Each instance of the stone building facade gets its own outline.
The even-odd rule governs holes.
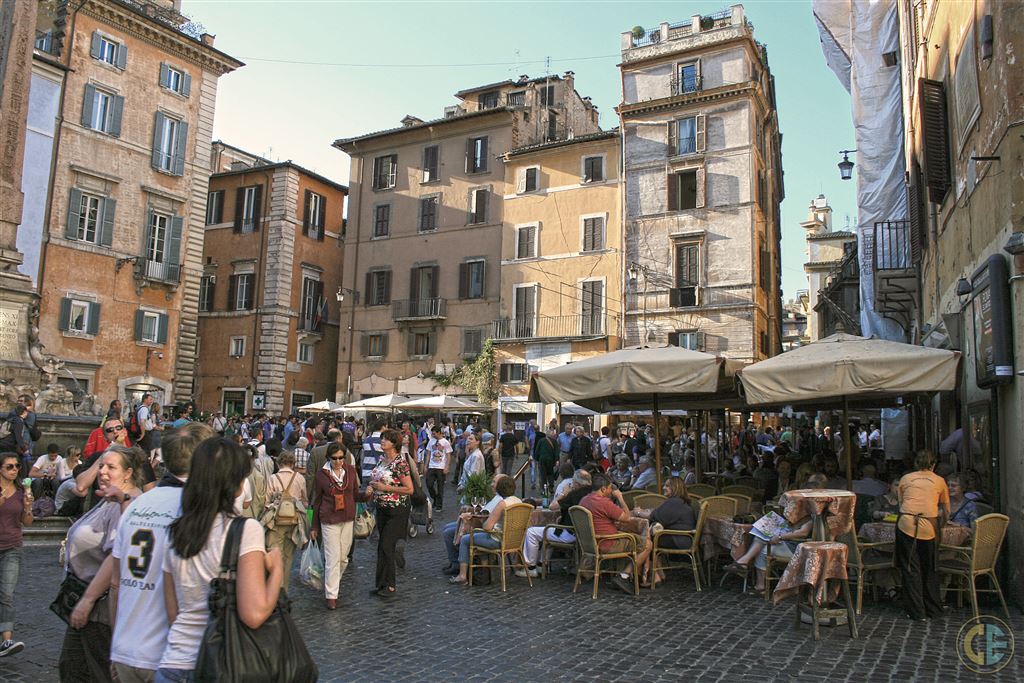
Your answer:
[[[34,118],[29,142],[38,153],[27,159],[25,177],[37,180],[27,198],[19,244],[35,265],[33,276],[40,298],[39,336],[46,349],[66,362],[61,379],[78,392],[97,394],[104,403],[114,398],[138,400],[144,390],[154,393],[163,404],[186,401],[192,396],[197,344],[199,291],[211,137],[218,79],[243,64],[213,47],[213,36],[199,35],[178,11],[177,1],[87,0],[58,6],[60,11],[40,15],[32,93]]]
[[[500,156],[509,150],[544,141],[562,140],[598,131],[596,107],[576,92],[571,71],[561,76],[508,80],[458,92],[458,103],[446,108],[443,117],[427,121],[408,115],[398,128],[337,140],[334,145],[351,156],[351,205],[345,243],[343,326],[338,355],[337,396],[340,402],[393,392],[416,396],[442,393],[433,375],[447,374],[459,364],[476,356],[493,320],[500,318],[500,255],[506,230],[504,197],[510,193]]]
[[[619,108],[624,164],[625,267],[636,276],[626,283],[625,344],[682,340],[701,350],[741,360],[758,360],[781,351],[780,244],[779,205],[783,197],[780,140],[773,82],[765,46],[757,42],[740,4],[714,15],[622,34],[621,74],[624,98]]]
[[[834,321],[841,320],[846,331],[852,333],[859,333],[859,292],[856,284],[858,280],[855,273],[850,273],[850,261],[856,270],[856,234],[847,230],[833,230],[831,206],[822,194],[810,202],[807,219],[799,224],[805,232],[806,260],[804,266],[808,284],[807,295],[807,332],[810,342],[828,336],[834,329]],[[851,258],[850,248],[854,246]]]
[[[202,409],[237,414],[266,411],[274,416],[291,412],[295,407],[334,396],[339,333],[338,296],[342,282],[344,211],[347,187],[287,161],[275,163],[217,141],[213,146],[214,173],[209,180],[202,272],[198,302],[201,344],[197,367],[197,402]]]
[[[510,190],[504,197],[504,223],[500,262],[499,317],[493,321],[488,335],[494,340],[500,388],[497,424],[525,422],[532,418],[545,425],[554,413],[545,414],[543,405],[527,402],[529,374],[619,348],[621,335],[622,243],[619,172],[620,146],[618,131],[612,130],[516,148],[504,155],[505,186]]]

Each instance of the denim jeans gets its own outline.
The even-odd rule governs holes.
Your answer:
[[[0,551],[0,632],[14,631],[14,595],[19,576],[22,548],[18,547]]]
[[[454,540],[458,526],[458,521],[446,524],[442,532],[443,539],[445,548],[447,552],[449,563],[454,565],[458,560],[458,549],[455,544]]]
[[[154,683],[192,683],[195,679],[194,670],[184,670],[164,668],[158,668],[156,672]]]
[[[500,547],[500,542],[488,533],[483,531],[474,531],[472,534],[474,545],[492,549]],[[468,564],[469,560],[469,556],[470,534],[466,534],[460,539],[459,554],[459,563]]]

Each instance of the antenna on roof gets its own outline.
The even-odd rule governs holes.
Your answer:
[[[510,69],[510,74],[515,75],[522,73],[521,66],[521,53],[519,48],[515,48],[514,53],[515,57],[514,64]]]
[[[550,56],[545,56],[545,77],[550,76],[551,72],[551,60]]]

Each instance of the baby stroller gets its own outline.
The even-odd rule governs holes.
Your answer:
[[[409,519],[410,523],[408,537],[413,538],[417,536],[419,526],[425,526],[427,534],[433,534],[434,530],[432,502],[428,494],[425,504],[411,506]]]

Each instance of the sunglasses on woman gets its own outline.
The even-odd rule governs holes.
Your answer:
[[[14,470],[19,468],[19,464],[10,463],[8,464],[3,465],[3,469],[6,470]]]
[[[105,433],[114,433],[119,432],[124,430],[124,426],[118,425],[117,426],[109,427],[104,429]]]
[[[340,461],[345,460],[345,456],[332,456],[331,455],[330,460],[335,461]]]

